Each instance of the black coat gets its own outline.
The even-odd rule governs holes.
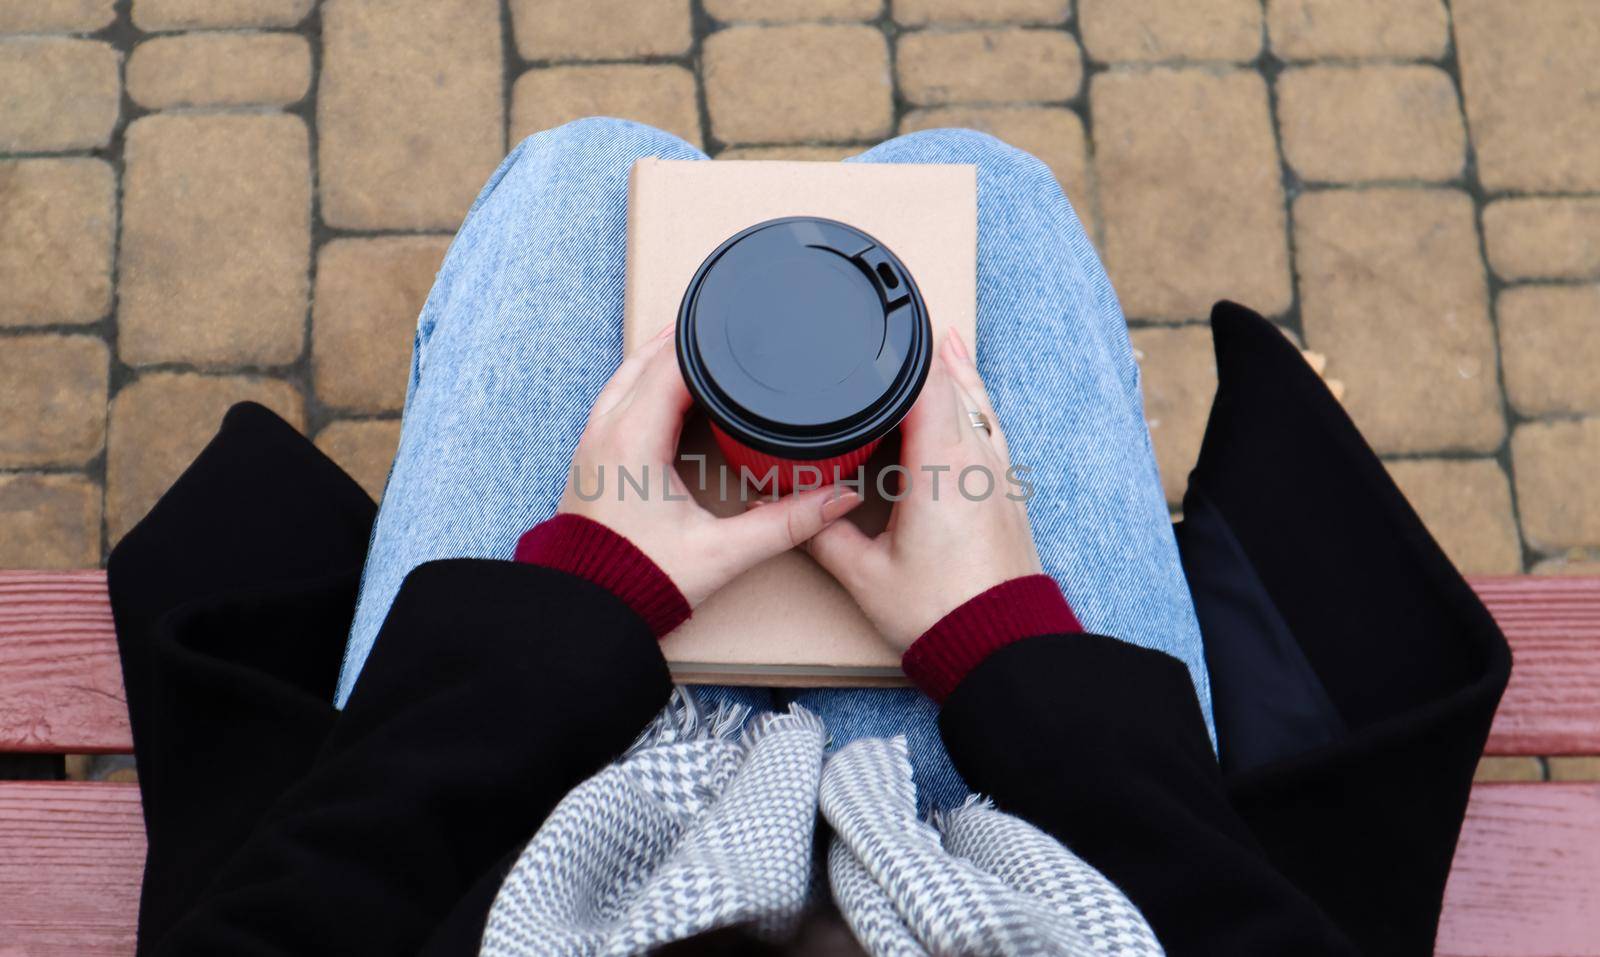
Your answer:
[[[1246,310],[1222,303],[1212,317],[1221,384],[1178,532],[1213,675],[1221,767],[1213,757],[1186,671],[1175,659],[1101,636],[1038,636],[1007,646],[977,667],[946,701],[939,722],[952,759],[972,787],[1059,838],[1126,890],[1171,954],[1428,954],[1474,767],[1510,667],[1505,641],[1316,376],[1277,331]],[[609,592],[554,570],[469,558],[425,564],[406,578],[345,712],[330,706],[375,508],[352,480],[270,411],[248,403],[231,409],[214,441],[110,557],[109,576],[150,840],[140,921],[140,953],[337,954],[472,953],[503,871],[565,791],[616,757],[667,699],[669,673],[647,626]]]

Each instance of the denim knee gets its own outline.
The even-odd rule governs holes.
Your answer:
[[[435,332],[437,318],[451,295],[468,256],[493,256],[493,250],[517,244],[521,235],[531,231],[548,231],[555,222],[582,233],[586,226],[610,224],[619,230],[625,212],[629,170],[634,160],[647,155],[673,159],[704,159],[702,151],[673,134],[633,121],[606,117],[588,117],[538,132],[517,143],[492,173],[473,202],[440,271],[420,319],[414,350],[418,368]]]
[[[591,116],[574,120],[531,135],[522,144],[535,144],[534,148],[564,154],[591,161],[604,162],[627,156],[629,163],[635,157],[673,154],[701,155],[698,149],[678,136],[637,121],[605,116]]]

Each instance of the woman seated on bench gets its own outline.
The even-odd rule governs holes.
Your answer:
[[[666,333],[620,362],[627,170],[636,157],[705,158],[676,137],[624,121],[587,119],[524,140],[490,179],[456,237],[420,319],[400,444],[381,510],[307,441],[262,407],[236,406],[209,447],[112,555],[109,572],[150,840],[140,919],[140,953],[616,953],[642,951],[685,937],[736,948],[785,943],[815,910],[812,875],[826,872],[834,905],[870,952],[1318,954],[1428,953],[1472,771],[1510,665],[1503,639],[1309,367],[1270,324],[1230,303],[1213,313],[1221,385],[1175,537],[1144,429],[1137,371],[1117,299],[1079,222],[1044,164],[983,134],[949,129],[891,139],[856,161],[976,164],[979,189],[977,361],[954,339],[942,344],[922,396],[900,429],[910,488],[885,536],[870,540],[843,517],[859,499],[836,488],[805,492],[720,520],[689,501],[584,499],[567,490],[568,474],[645,462],[664,475],[690,403]],[[805,547],[900,650],[915,690],[674,691],[656,641],[740,572],[791,547]],[[983,465],[1002,475],[1010,461],[1031,466],[1032,498],[934,496],[924,467]],[[819,803],[831,844],[819,860],[811,844]]]

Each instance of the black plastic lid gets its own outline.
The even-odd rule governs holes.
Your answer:
[[[866,233],[840,222],[812,217],[790,217],[756,224],[728,239],[703,262],[687,288],[679,312],[676,341],[679,361],[688,387],[718,427],[741,444],[765,453],[792,459],[823,459],[849,452],[885,435],[898,424],[918,396],[931,362],[932,336],[926,306],[907,268],[885,247]]]

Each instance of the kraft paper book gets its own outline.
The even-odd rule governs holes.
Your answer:
[[[671,161],[648,158],[635,161],[630,180],[624,343],[629,352],[676,318],[685,289],[703,260],[723,242],[749,225],[784,216],[812,215],[841,221],[867,232],[892,250],[911,272],[926,301],[936,344],[953,327],[974,347],[976,282],[976,178],[974,166],[738,161]],[[905,685],[898,654],[870,625],[848,594],[804,553],[795,550],[756,567],[705,602],[686,623],[665,639],[662,646],[676,679],[688,682],[801,686]],[[722,462],[704,417],[695,412],[686,424],[680,454],[706,454],[707,487],[699,490],[699,465],[684,463],[679,470],[698,501],[717,514],[737,514],[737,472],[730,478],[728,501],[720,499],[716,470]],[[900,444],[891,435],[869,463],[863,503],[851,517],[870,532],[882,530],[890,507],[874,493],[876,470],[897,460]]]

